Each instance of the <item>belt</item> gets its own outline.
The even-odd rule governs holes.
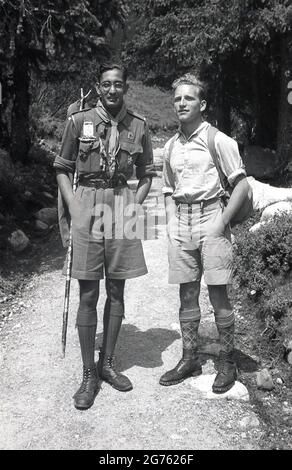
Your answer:
[[[180,201],[175,200],[175,205],[176,203],[178,213],[184,212],[185,213],[192,214],[192,208],[195,204],[196,205],[200,207],[200,211],[203,212],[204,207],[212,204],[217,203],[221,204],[222,198],[220,197],[217,197],[206,200],[196,201],[192,203],[178,202]]]
[[[128,187],[127,181],[123,175],[119,175],[115,178],[109,179],[87,177],[82,175],[79,177],[78,184],[80,186],[87,187],[91,187],[97,189],[104,189],[122,187]]]

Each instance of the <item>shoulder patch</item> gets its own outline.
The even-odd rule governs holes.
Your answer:
[[[131,110],[127,109],[127,113],[131,115],[132,116],[144,121],[145,122],[146,122],[146,118],[143,116]]]

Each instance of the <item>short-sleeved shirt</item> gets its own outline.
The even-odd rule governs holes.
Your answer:
[[[208,149],[208,130],[210,126],[209,122],[204,121],[193,133],[188,139],[180,130],[176,136],[167,142],[164,149],[163,184],[162,192],[165,194],[172,194],[173,199],[182,203],[193,203],[220,197],[224,192],[220,182],[219,176],[211,155]],[[236,141],[222,132],[218,131],[215,136],[215,147],[220,161],[220,165],[230,184],[232,186],[238,176],[242,174],[246,176],[245,168],[240,155]]]
[[[95,108],[79,112],[70,116],[68,120],[64,131],[61,148],[60,155],[56,157],[54,164],[54,168],[65,170],[69,172],[74,172],[76,165],[79,176],[102,172],[102,161],[100,151],[101,142],[106,146],[110,133],[110,123],[105,123],[97,113]],[[123,120],[118,123],[119,139],[119,143],[120,149],[117,156],[118,169],[118,173],[124,175],[128,180],[133,174],[135,164],[137,178],[140,178],[147,174],[146,166],[153,164],[153,152],[147,123],[145,119],[137,114],[128,110]],[[86,137],[90,128],[91,138]]]

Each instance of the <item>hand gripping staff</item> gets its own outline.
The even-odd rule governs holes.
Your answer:
[[[72,221],[71,219],[70,226],[69,241],[67,255],[67,264],[66,275],[65,292],[63,314],[62,337],[62,349],[63,357],[65,357],[66,342],[67,332],[68,318],[69,306],[70,288],[71,282],[72,260]],[[84,108],[84,102],[91,92],[91,90],[84,96],[83,92],[83,88],[81,88],[80,111]],[[77,170],[75,170],[73,181],[73,185],[72,189],[74,194],[77,188]]]

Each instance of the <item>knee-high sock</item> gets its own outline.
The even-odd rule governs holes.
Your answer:
[[[198,345],[198,332],[200,321],[200,320],[193,321],[188,320],[190,321],[180,321],[180,325],[182,334],[183,349],[186,350],[196,350]]]
[[[85,368],[93,368],[94,366],[95,339],[97,325],[92,325],[88,326],[78,326],[78,330],[81,353],[83,364]]]
[[[108,320],[106,336],[104,336],[103,346],[103,350],[104,354],[108,356],[112,356],[114,353],[115,348],[118,337],[122,322],[123,317],[121,316],[109,315],[109,320]]]
[[[215,312],[215,319],[219,335],[219,340],[221,348],[227,353],[233,352],[234,347],[234,331],[235,321],[234,312],[231,310],[226,309],[226,310],[222,309],[221,311]]]
[[[219,326],[221,327],[218,327],[220,345],[222,350],[228,353],[232,352],[234,348],[234,323],[229,326],[225,327]]]
[[[105,350],[107,337],[108,327],[110,315],[110,301],[107,297],[104,308],[103,325],[103,334],[102,351],[104,352]]]

